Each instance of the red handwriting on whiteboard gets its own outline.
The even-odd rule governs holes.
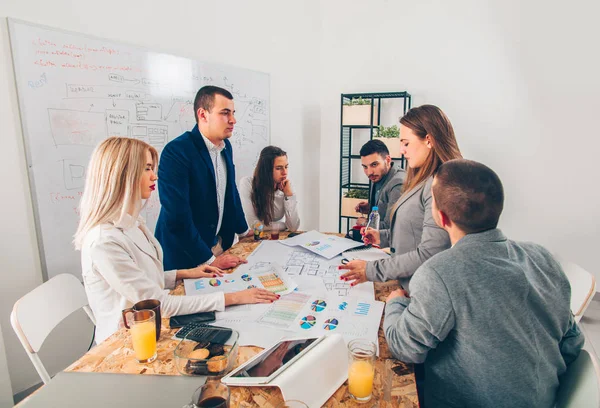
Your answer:
[[[58,203],[64,201],[73,201],[76,199],[74,195],[63,194],[58,192],[53,192],[49,193],[50,197],[50,201],[53,203]]]
[[[48,40],[42,39],[38,37],[37,39],[32,41],[33,45],[40,46],[56,46],[56,44]]]
[[[57,65],[53,62],[48,60],[40,59],[36,61],[35,60],[34,64],[46,67],[54,67]]]

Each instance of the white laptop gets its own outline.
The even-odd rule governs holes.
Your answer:
[[[62,407],[110,408],[151,407],[182,407],[190,402],[193,394],[196,389],[205,383],[207,377],[199,376],[191,377],[163,375],[147,375],[104,373],[60,372],[46,385],[21,402],[18,406],[29,408],[41,407],[45,408]]]

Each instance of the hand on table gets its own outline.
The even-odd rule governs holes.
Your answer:
[[[230,269],[238,266],[241,264],[247,263],[247,260],[233,255],[227,254],[222,254],[215,259],[210,266],[216,267],[222,269]]]
[[[346,281],[350,281],[352,287],[356,285],[367,281],[366,272],[366,266],[367,262],[363,260],[352,260],[346,264],[338,266],[338,269],[345,270],[349,271],[340,276],[340,279]]]
[[[220,269],[216,267],[207,265],[201,265],[195,268],[180,270],[177,271],[177,280],[185,279],[208,278],[219,277],[223,276],[224,272]]]
[[[232,305],[248,304],[265,303],[271,303],[276,300],[281,296],[274,293],[264,289],[254,288],[231,293],[225,293],[225,306]]]
[[[388,302],[395,298],[400,297],[410,298],[409,294],[403,289],[405,288],[400,287],[400,288],[391,292],[386,299],[386,302]]]

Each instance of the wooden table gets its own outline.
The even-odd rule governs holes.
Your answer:
[[[169,328],[168,319],[163,319],[162,324],[161,337],[157,345],[158,353],[157,359],[152,364],[140,364],[135,361],[129,333],[124,329],[119,330],[103,342],[92,349],[64,371],[147,374],[180,375],[175,366],[173,352],[179,340],[171,340],[176,330]],[[387,346],[381,325],[379,335],[379,345],[380,355],[376,362],[376,368],[374,384],[374,398],[367,404],[359,404],[352,400],[347,391],[347,383],[341,386],[326,403],[324,407],[402,407],[406,408],[419,407],[412,365],[393,360]],[[278,387],[231,387],[231,406],[247,408],[254,407],[273,408],[283,401]],[[392,397],[390,402],[383,402],[383,377],[385,370],[385,362],[388,358],[392,360]],[[258,243],[251,238],[245,238],[227,252],[245,258],[255,249]],[[384,301],[388,294],[398,287],[396,281],[387,283],[375,283],[376,299]],[[238,366],[262,350],[258,347],[239,347]],[[180,283],[171,293],[177,295],[184,295],[183,283]],[[283,232],[280,237],[286,237]]]

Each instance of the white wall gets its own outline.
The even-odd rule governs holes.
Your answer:
[[[544,1],[491,0],[484,2],[474,0],[436,1],[342,0],[287,2],[273,0],[220,2],[210,1],[131,1],[0,0],[0,17],[12,17],[199,59],[229,64],[271,73],[271,141],[288,151],[293,181],[301,201],[302,228],[337,231],[339,175],[339,97],[340,93],[407,90],[414,95],[413,106],[431,102],[445,110],[453,122],[464,156],[489,164],[504,180],[507,199],[501,227],[513,238],[541,242],[600,276],[600,262],[594,255],[599,245],[600,216],[596,210],[600,198],[593,166],[600,145],[595,120],[598,109],[600,63],[597,50],[600,29],[594,20],[600,9],[597,0],[575,0],[567,5],[555,6]],[[4,22],[0,26],[0,90],[0,117],[0,172],[3,176],[0,246],[0,315],[13,389],[16,393],[39,381],[11,329],[7,319],[15,300],[42,282],[6,26]],[[76,322],[48,341],[49,357],[60,351],[68,340],[86,343],[89,333]],[[69,363],[69,357],[61,354],[55,367]]]
[[[271,141],[288,152],[291,168],[291,177],[301,202],[302,228],[318,228],[318,163],[320,109],[317,88],[319,50],[317,46],[320,30],[317,2],[313,1],[290,3],[273,0],[216,2],[175,0],[171,1],[116,1],[22,0],[18,1],[0,1],[0,17],[10,17],[150,48],[159,51],[271,73]],[[5,21],[0,27],[0,114],[0,170],[4,180],[0,198],[3,203],[0,220],[3,227],[0,236],[0,322],[3,327],[9,367],[14,393],[27,388],[40,381],[10,327],[9,314],[14,301],[42,281],[25,160],[7,30]],[[89,328],[78,329],[77,322],[71,322],[69,328],[48,340],[45,346],[50,359],[63,349],[67,340],[88,345]],[[56,369],[66,365],[74,358],[61,354]]]
[[[320,3],[323,32],[321,48],[321,173],[329,175],[321,179],[320,230],[337,230],[338,193],[339,157],[339,99],[341,93],[408,90],[413,96],[413,106],[429,103],[441,107],[452,120],[463,156],[486,163],[497,172],[504,183],[506,200],[500,228],[512,239],[535,241],[579,264],[600,278],[600,260],[597,256],[600,245],[599,181],[595,171],[600,147],[600,134],[597,118],[600,111],[600,56],[598,50],[600,2],[593,0],[577,0],[571,3],[537,0],[522,2],[517,0],[397,1],[357,1],[335,0]]]

